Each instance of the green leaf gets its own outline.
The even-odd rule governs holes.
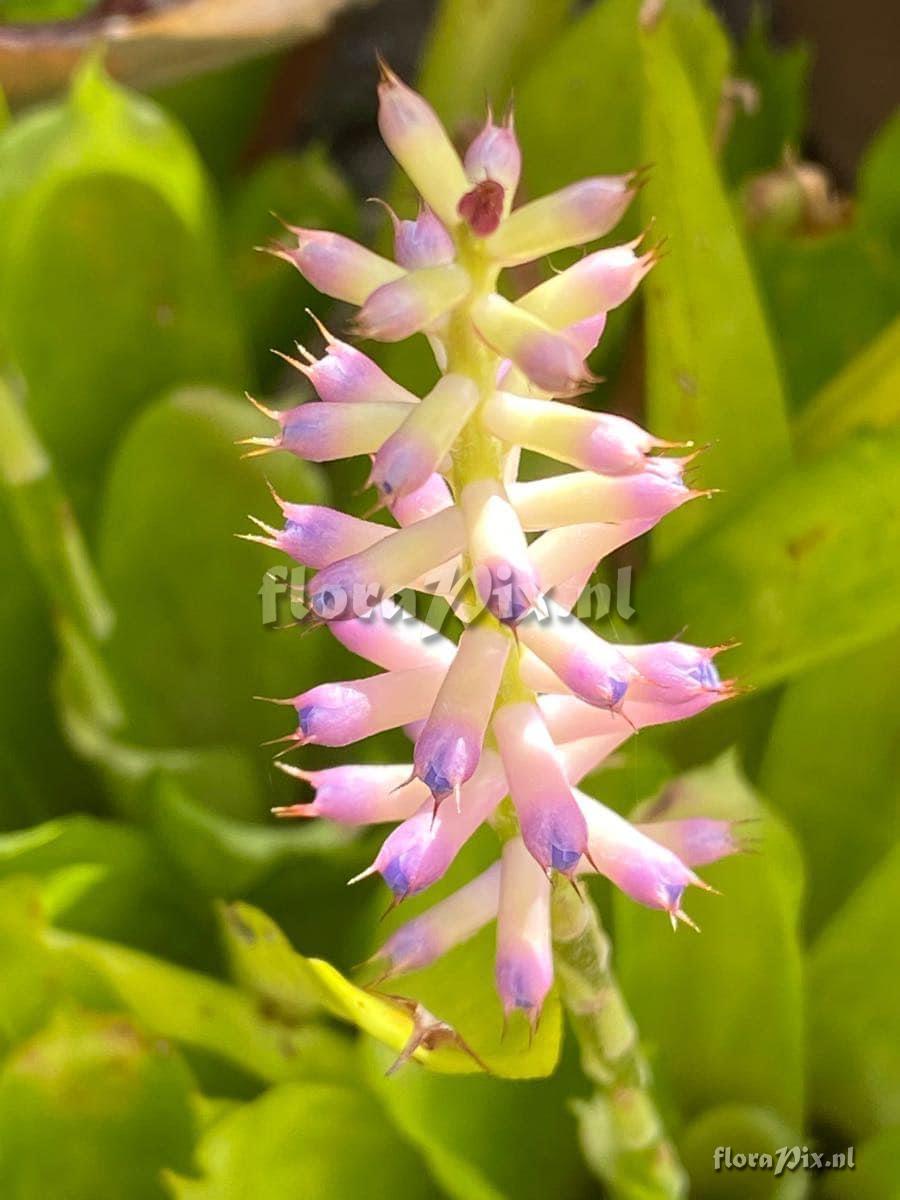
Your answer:
[[[715,162],[685,61],[665,16],[657,26],[643,32],[640,41],[645,83],[644,158],[656,164],[642,196],[642,213],[668,241],[667,255],[645,282],[647,345],[647,401],[649,425],[661,436],[713,443],[702,460],[702,482],[727,489],[717,501],[716,517],[741,501],[747,492],[790,461],[789,435],[779,371],[748,263]],[[667,553],[715,515],[709,505],[693,504],[671,516],[661,531]]]
[[[27,382],[29,407],[78,509],[89,511],[97,473],[130,416],[165,387],[182,378],[237,384],[245,374],[242,348],[218,252],[215,216],[202,167],[182,133],[157,106],[110,83],[94,63],[81,70],[68,101],[29,115],[0,134],[0,214],[5,232],[0,259],[2,341]]]
[[[900,695],[897,688],[896,665],[900,658],[900,637],[895,635],[825,664],[797,678],[781,698],[760,773],[760,786],[767,798],[790,820],[804,846],[808,870],[807,926],[816,933],[900,833],[900,790],[894,781],[900,730]],[[853,701],[848,703],[848,683],[852,687]]]
[[[191,1076],[167,1044],[149,1037],[124,1016],[68,1012],[60,1013],[52,1023],[8,1058],[0,1075],[0,1190],[7,1196],[22,1200],[65,1196],[66,1200],[161,1200],[165,1193],[158,1178],[162,1169],[188,1170],[196,1131],[190,1100]]]
[[[850,435],[860,430],[876,431],[900,424],[900,318],[898,318],[816,394],[801,414],[795,427],[795,443],[799,454],[809,456],[830,450]]]
[[[800,42],[784,48],[773,46],[769,20],[760,7],[754,7],[746,37],[740,48],[734,68],[735,77],[752,83],[757,95],[756,104],[749,110],[739,103],[734,104],[734,118],[723,154],[725,174],[735,184],[748,175],[777,167],[782,163],[785,149],[799,149],[806,124],[806,100],[810,55],[807,47]]]
[[[322,297],[289,265],[258,248],[286,237],[281,219],[297,226],[327,229],[353,237],[359,237],[359,202],[323,148],[312,145],[301,154],[269,156],[237,189],[229,207],[227,228],[231,270],[237,299],[254,352],[257,374],[265,388],[273,388],[285,364],[270,351],[274,347],[293,355],[295,339],[319,338],[303,309],[311,307],[322,316]]]
[[[839,450],[787,473],[725,521],[673,557],[652,567],[644,576],[636,604],[645,630],[665,637],[686,624],[693,642],[712,645],[735,637],[742,643],[726,658],[727,672],[760,688],[886,636],[900,623],[900,513],[884,499],[892,494],[900,461],[900,434],[891,431],[878,438],[860,437],[843,442]]]
[[[295,1083],[273,1088],[258,1100],[222,1117],[200,1141],[197,1154],[203,1178],[167,1177],[171,1194],[179,1200],[282,1200],[291,1197],[326,1197],[343,1200],[365,1196],[377,1200],[395,1200],[399,1196],[415,1199],[434,1196],[417,1155],[399,1139],[372,1096],[360,1089],[334,1085]]]
[[[808,971],[810,1072],[810,1095],[815,1115],[835,1129],[855,1138],[900,1123],[900,1012],[896,1003],[900,979],[900,946],[895,935],[896,915],[900,901],[900,848],[895,845],[825,928],[812,949]]]
[[[676,936],[662,913],[642,908],[620,893],[615,893],[616,945],[620,979],[664,1090],[671,1093],[686,1119],[731,1100],[775,1109],[796,1129],[801,1126],[803,1085],[801,954],[797,926],[803,868],[797,850],[785,828],[766,810],[737,771],[733,756],[725,756],[710,766],[685,775],[658,801],[637,811],[643,819],[673,819],[698,816],[753,820],[762,845],[760,856],[739,855],[701,870],[702,877],[722,891],[721,897],[689,892],[687,910],[702,928],[700,936],[687,931]]]
[[[441,0],[424,58],[417,85],[451,129],[483,120],[485,101],[489,100],[499,114],[512,96],[514,84],[532,62],[541,60],[573,7],[573,0],[543,0],[536,4],[523,4],[516,0],[497,0],[489,6],[474,0]]]
[[[803,1146],[804,1138],[770,1109],[736,1104],[727,1104],[703,1113],[682,1134],[680,1149],[696,1194],[706,1200],[803,1200],[810,1192],[810,1174],[804,1170],[784,1170],[777,1175],[778,1153],[783,1147]],[[764,1167],[748,1168],[729,1167],[724,1155],[717,1165],[716,1152],[726,1148],[733,1154],[768,1155],[771,1161]]]
[[[238,542],[233,534],[250,528],[246,513],[275,520],[265,478],[288,500],[322,502],[321,474],[287,455],[241,462],[235,439],[269,429],[270,423],[245,402],[207,390],[181,391],[151,407],[130,431],[116,457],[105,495],[99,538],[100,571],[118,618],[108,654],[129,715],[132,740],[153,746],[235,746],[253,755],[262,774],[261,742],[285,730],[284,715],[251,700],[252,695],[292,696],[322,677],[319,651],[328,643],[321,630],[304,639],[264,625],[259,593],[266,570],[287,565],[285,557],[259,546]],[[221,794],[208,800],[228,811],[227,779]],[[234,806],[231,814],[250,815]]]

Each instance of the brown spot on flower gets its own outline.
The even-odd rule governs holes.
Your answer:
[[[500,183],[490,179],[485,179],[477,184],[463,196],[458,205],[458,213],[477,236],[485,237],[493,233],[499,226],[503,213],[504,189]]]

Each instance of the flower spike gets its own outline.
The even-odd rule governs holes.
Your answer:
[[[461,159],[436,112],[382,61],[377,118],[385,143],[420,195],[417,214],[403,219],[388,209],[394,232],[394,262],[332,232],[288,226],[294,240],[271,247],[322,292],[356,306],[355,333],[389,343],[422,333],[431,347],[440,380],[420,396],[395,381],[368,355],[320,326],[325,351],[282,356],[319,398],[282,412],[256,405],[276,425],[272,436],[247,439],[252,455],[283,449],[316,462],[368,454],[383,523],[274,496],[282,522],[251,519],[257,529],[244,535],[313,569],[301,592],[310,611],[297,623],[302,631],[324,625],[343,647],[374,665],[374,676],[316,685],[278,704],[294,708],[298,728],[276,740],[279,756],[306,744],[340,748],[390,729],[401,729],[413,744],[408,763],[347,762],[317,770],[278,762],[280,769],[312,790],[309,797],[273,810],[278,818],[324,818],[349,827],[394,822],[372,864],[351,882],[380,874],[396,905],[437,882],[481,825],[493,825],[500,843],[493,863],[465,885],[397,929],[375,957],[385,978],[424,968],[497,919],[495,981],[505,1019],[521,1011],[534,1032],[555,974],[549,909],[556,873],[565,877],[556,896],[570,901],[579,876],[600,872],[632,899],[696,929],[683,904],[688,887],[710,890],[694,869],[748,848],[735,823],[691,815],[633,823],[577,789],[585,775],[615,761],[615,752],[640,729],[687,718],[737,693],[736,683],[720,677],[716,663],[725,646],[699,647],[674,640],[643,645],[609,644],[571,612],[597,564],[684,504],[714,492],[693,487],[691,445],[666,441],[627,417],[569,403],[598,382],[585,364],[604,332],[608,312],[625,303],[660,258],[660,248],[642,249],[640,239],[593,251],[519,295],[501,271],[605,236],[623,215],[642,181],[641,172],[585,179],[515,207],[523,160],[511,115],[498,124],[490,114]],[[387,997],[411,1015],[415,1026],[396,1065],[446,1042],[468,1049],[455,1030],[411,999]],[[567,473],[521,480],[523,450],[569,466]],[[431,615],[450,611],[463,630],[450,636]],[[558,938],[560,963],[574,943]]]

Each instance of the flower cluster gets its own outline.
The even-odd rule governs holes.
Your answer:
[[[552,877],[600,872],[636,901],[689,923],[681,902],[688,885],[705,886],[692,869],[738,849],[730,822],[701,819],[634,825],[578,789],[578,782],[641,728],[690,716],[730,695],[713,662],[718,651],[674,641],[649,645],[610,644],[570,614],[571,607],[598,561],[701,493],[685,484],[686,448],[653,436],[628,419],[567,404],[593,382],[584,361],[601,336],[608,311],[628,299],[656,259],[637,242],[596,250],[511,302],[495,290],[501,270],[604,237],[624,214],[640,181],[635,175],[591,178],[514,208],[522,158],[511,118],[498,125],[490,116],[462,159],[427,102],[383,66],[378,121],[385,142],[422,197],[415,220],[393,217],[395,262],[328,231],[289,227],[295,243],[272,248],[320,291],[358,307],[355,334],[391,343],[422,331],[430,341],[442,377],[422,399],[394,382],[365,353],[327,332],[323,356],[289,360],[309,381],[319,399],[271,415],[279,427],[271,438],[254,439],[258,453],[278,448],[315,461],[370,454],[371,483],[397,527],[278,499],[284,522],[253,536],[315,570],[304,595],[313,621],[326,623],[339,641],[383,670],[370,678],[323,684],[290,699],[299,723],[288,744],[342,747],[386,729],[404,726],[414,745],[410,764],[337,766],[315,772],[280,764],[315,789],[313,801],[275,810],[281,816],[319,816],[349,824],[398,822],[364,875],[380,874],[398,901],[421,891],[442,877],[465,841],[485,822],[494,822],[503,845],[497,862],[458,891],[397,930],[381,950],[387,973],[419,969],[497,919],[496,982],[506,1014],[519,1008],[535,1023],[553,978],[550,907]],[[457,643],[402,611],[390,597],[429,586],[452,596],[465,627]],[[523,446],[575,469],[535,482],[516,482]],[[434,583],[436,571],[450,564],[454,584]]]

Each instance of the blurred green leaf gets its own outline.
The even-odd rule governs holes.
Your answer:
[[[692,1183],[692,1194],[703,1200],[803,1200],[810,1192],[810,1176],[806,1170],[785,1171],[779,1175],[775,1173],[780,1148],[804,1145],[803,1136],[768,1108],[734,1104],[726,1104],[703,1113],[683,1132],[680,1149]],[[724,1160],[717,1169],[715,1154],[717,1149],[728,1148],[732,1154],[769,1154],[773,1164],[767,1168],[729,1169]]]
[[[620,173],[635,169],[641,163],[640,128],[643,89],[638,22],[641,0],[603,0],[592,5],[551,45],[516,89],[516,126],[523,150],[526,190],[529,198],[565,186],[581,176]],[[701,0],[670,0],[666,7],[673,37],[690,68],[691,85],[711,135],[729,57],[728,43],[712,12]]]
[[[816,933],[900,833],[900,788],[896,783],[900,761],[900,695],[897,688],[897,664],[900,659],[900,638],[896,635],[815,668],[794,681],[781,699],[760,774],[760,787],[769,800],[789,819],[804,845],[808,871],[807,925]],[[848,683],[852,688],[853,701],[848,704]]]
[[[747,491],[788,463],[791,451],[779,370],[744,250],[717,169],[688,72],[690,63],[680,51],[669,20],[664,16],[655,27],[643,32],[640,42],[645,84],[644,157],[655,164],[642,198],[643,213],[668,240],[666,257],[653,271],[645,284],[647,348],[647,402],[649,423],[661,436],[713,443],[702,461],[703,482],[728,489],[716,502],[716,513],[707,505],[693,504],[673,515],[660,530],[665,552],[688,539],[701,525],[742,500]]]
[[[200,1141],[198,1158],[203,1178],[167,1177],[171,1194],[181,1200],[288,1200],[295,1197],[326,1197],[343,1200],[365,1196],[377,1200],[395,1200],[399,1196],[415,1199],[436,1196],[418,1157],[396,1134],[373,1098],[361,1089],[323,1084],[286,1084],[269,1090],[263,1097],[221,1118]]]
[[[5,232],[0,257],[2,341],[26,380],[30,409],[77,507],[88,512],[98,471],[130,416],[163,388],[182,378],[237,384],[245,372],[243,350],[218,252],[215,216],[202,167],[182,132],[157,106],[110,83],[94,63],[79,73],[68,100],[25,117],[0,134],[0,214]]]
[[[320,1008],[319,992],[312,984],[308,970],[276,923],[262,911],[245,904],[235,903],[217,905],[220,929],[232,978],[236,984],[257,997],[266,1010],[288,1023],[307,1019]]]
[[[762,233],[750,240],[755,269],[771,328],[777,330],[787,392],[793,410],[798,413],[857,355],[861,353],[895,315],[900,304],[900,290],[896,261],[886,254],[883,243],[852,226],[811,236]]]
[[[859,214],[864,227],[890,247],[895,262],[900,256],[900,183],[896,167],[900,150],[900,112],[896,112],[881,128],[871,142],[863,158],[858,175]]]
[[[788,831],[767,811],[738,772],[731,755],[682,777],[656,801],[641,807],[635,815],[644,820],[705,816],[738,820],[752,818],[763,849],[759,856],[740,855],[702,869],[701,876],[724,893],[721,897],[689,892],[687,908],[704,932],[674,935],[664,914],[644,909],[623,895],[615,893],[615,942],[621,982],[665,1093],[670,1091],[685,1119],[732,1100],[775,1109],[793,1128],[801,1128],[803,1088],[801,953],[797,928],[803,864]]]
[[[781,162],[786,149],[798,149],[805,129],[810,55],[806,46],[798,43],[785,48],[773,45],[769,20],[760,6],[755,6],[744,42],[740,47],[734,67],[735,77],[751,84],[756,92],[756,103],[749,108],[735,100],[733,122],[723,153],[724,172],[734,184],[750,174],[776,168]]]
[[[900,621],[900,512],[884,501],[892,493],[900,462],[900,433],[892,432],[877,438],[861,436],[844,442],[838,450],[787,473],[735,513],[672,558],[653,566],[644,576],[636,604],[645,630],[668,637],[684,623],[693,642],[712,644],[736,637],[741,643],[723,662],[744,683],[764,687],[888,635]]]
[[[856,357],[812,399],[800,415],[795,430],[795,442],[799,454],[808,456],[826,451],[836,446],[847,436],[860,430],[876,431],[900,424],[900,318],[898,318]]]
[[[224,1059],[257,1078],[272,1082],[292,1078],[329,1078],[345,1074],[348,1048],[343,1038],[330,1031],[315,1027],[293,1028],[263,1012],[252,997],[218,980],[170,964],[124,946],[54,929],[45,933],[47,944],[59,953],[84,965],[107,983],[122,1005],[130,1011],[147,1031]]]
[[[18,23],[46,22],[71,19],[81,15],[94,6],[97,0],[0,0],[0,21],[11,24]]]
[[[405,1137],[421,1151],[442,1191],[458,1200],[494,1200],[506,1196],[522,1200],[541,1200],[550,1192],[561,1199],[585,1195],[586,1171],[579,1152],[574,1119],[567,1102],[582,1083],[574,1053],[564,1058],[550,1079],[526,1082],[486,1078],[468,1079],[439,1077],[427,1071],[407,1070],[389,1078],[384,1075],[391,1062],[390,1052],[369,1038],[361,1046],[368,1081]]]
[[[230,206],[227,227],[232,274],[236,295],[254,353],[257,375],[264,388],[273,388],[285,364],[271,352],[273,347],[292,354],[295,340],[319,339],[305,308],[311,307],[322,316],[322,297],[290,265],[259,250],[263,246],[287,237],[281,219],[297,226],[328,229],[352,237],[359,237],[359,202],[322,146],[311,146],[299,154],[270,156],[238,187]]]
[[[165,1195],[158,1175],[162,1169],[189,1170],[196,1128],[190,1102],[191,1076],[167,1044],[149,1037],[124,1016],[67,1011],[8,1058],[0,1074],[0,1190],[11,1200],[38,1200],[50,1196],[68,1200],[157,1200]]]
[[[852,1171],[825,1172],[823,1178],[823,1196],[828,1200],[900,1200],[900,1128],[891,1128],[854,1147],[854,1166]]]
[[[290,696],[322,677],[319,651],[327,644],[320,631],[307,638],[264,625],[259,593],[266,570],[287,560],[262,547],[238,542],[233,534],[249,529],[248,512],[272,520],[274,504],[263,482],[267,478],[287,500],[321,502],[324,496],[320,473],[286,454],[241,462],[236,438],[269,430],[270,423],[245,402],[207,390],[182,391],[150,408],[132,429],[118,452],[106,491],[99,537],[99,568],[118,618],[108,654],[130,718],[131,737],[146,745],[234,745],[252,753],[263,774],[261,743],[286,727],[269,706],[251,702],[251,695]],[[219,793],[202,797],[213,806],[239,815],[255,815],[229,805],[227,779]]]
[[[193,800],[184,787],[170,778],[160,778],[150,798],[148,820],[150,827],[171,861],[180,867],[186,877],[209,896],[229,898],[246,894],[280,866],[290,866],[299,874],[306,870],[310,859],[322,854],[333,854],[346,876],[358,862],[359,852],[351,847],[357,836],[353,830],[327,822],[313,822],[299,827],[282,824],[268,827],[232,819],[212,811]]]
[[[900,975],[900,945],[896,937],[896,917],[900,900],[900,847],[895,845],[825,928],[811,951],[808,974],[810,1097],[815,1115],[835,1130],[854,1138],[900,1123],[900,1011],[896,1002]]]
[[[487,5],[478,0],[441,0],[419,74],[418,87],[434,106],[451,130],[483,120],[485,101],[491,102],[498,116],[512,97],[514,85],[531,63],[542,60],[573,7],[573,0],[546,0],[533,4],[523,4],[518,0],[499,0]]]
[[[62,1002],[76,1001],[93,1006],[109,1007],[114,997],[92,969],[47,945],[45,938],[47,919],[41,884],[35,879],[20,875],[0,881],[0,960],[3,964],[3,986],[0,990],[0,1055],[25,1037],[32,1035],[45,1024],[53,1010]]]
[[[65,928],[123,942],[140,949],[197,966],[213,966],[218,958],[210,953],[213,924],[208,910],[198,902],[198,893],[179,878],[149,840],[131,827],[82,815],[75,815],[16,833],[0,835],[0,879],[19,874],[45,878],[63,869],[81,865],[99,867],[93,885],[78,894],[56,918]]]

